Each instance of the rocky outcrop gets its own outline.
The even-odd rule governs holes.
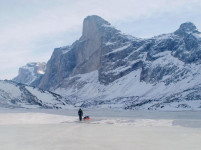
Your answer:
[[[27,65],[20,68],[19,69],[18,76],[13,79],[13,81],[20,83],[21,83],[29,85],[37,85],[38,81],[39,83],[42,76],[45,72],[46,67],[46,63],[43,62],[41,63],[32,62],[32,63],[25,64]]]

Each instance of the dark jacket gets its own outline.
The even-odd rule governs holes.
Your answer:
[[[80,109],[79,108],[78,114],[79,116],[83,116],[83,111]]]

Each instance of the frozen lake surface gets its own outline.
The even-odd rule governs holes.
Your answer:
[[[88,150],[164,150],[200,150],[201,144],[201,112],[197,111],[198,112],[169,112],[147,111],[129,111],[107,110],[84,110],[84,114],[91,116],[91,121],[78,122],[77,110],[68,111],[64,110],[57,111],[53,110],[14,110],[0,109],[0,150],[81,150],[79,149]]]

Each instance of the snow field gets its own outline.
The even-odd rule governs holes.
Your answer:
[[[77,110],[70,111],[40,110],[31,113],[30,110],[17,110],[1,109],[0,114],[0,150],[81,150],[79,149],[88,150],[152,150],[200,150],[201,145],[200,141],[201,137],[201,121],[200,112],[178,112],[136,111],[91,110],[84,110],[84,114],[90,115],[92,120],[88,121],[78,122]]]
[[[65,149],[74,150],[81,150],[79,149],[88,150],[133,150],[131,149],[140,150],[168,150],[172,149],[181,150],[187,150],[191,149],[196,150],[200,150],[201,129],[200,129],[169,127],[145,127],[123,126],[117,126],[106,124],[95,124],[78,123],[74,124],[62,124],[30,125],[0,125],[0,138],[1,150],[18,150],[16,149],[25,150],[67,150]]]

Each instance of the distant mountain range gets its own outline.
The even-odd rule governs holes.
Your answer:
[[[183,23],[175,32],[168,34],[164,34],[147,39],[139,38],[124,34],[110,25],[110,23],[98,16],[93,15],[85,18],[83,24],[83,33],[79,40],[75,41],[72,45],[58,48],[56,48],[47,64],[43,64],[42,70],[43,74],[33,76],[33,73],[29,73],[24,76],[19,74],[14,81],[38,87],[44,90],[48,90],[56,93],[68,98],[74,106],[88,107],[98,107],[132,109],[184,110],[201,110],[201,34],[193,23],[189,22]]]

